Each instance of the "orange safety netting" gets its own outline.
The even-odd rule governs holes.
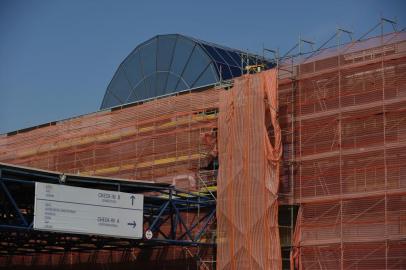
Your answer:
[[[217,124],[218,89],[210,89],[203,92],[196,92],[154,100],[141,104],[128,105],[124,107],[90,114],[17,132],[13,134],[0,135],[0,162],[6,162],[14,164],[49,170],[86,175],[95,175],[131,179],[141,179],[170,183],[182,188],[193,190],[197,189],[199,185],[199,177],[205,177],[212,182],[213,174],[208,173],[197,176],[199,170],[203,170],[208,166],[216,152],[211,137]]]
[[[141,104],[133,104],[77,117],[7,134],[0,135],[0,161],[18,165],[69,173],[131,179],[143,179],[161,183],[170,183],[181,189],[206,192],[208,186],[216,185],[215,169],[209,165],[217,154],[215,138],[216,136],[219,90],[211,88],[201,92],[196,91],[149,101]],[[121,263],[143,268],[147,266],[158,268],[163,265],[169,269],[177,269],[186,265],[196,265],[195,255],[208,262],[214,256],[212,247],[193,248],[183,249],[179,247],[164,247],[153,249],[134,249],[122,251],[66,252],[59,254],[32,254],[17,256],[0,257],[0,266],[12,267],[16,265],[22,265],[48,267],[55,266],[68,268],[72,264],[78,265],[88,262],[104,264],[109,263]],[[205,214],[203,210],[197,213],[193,211],[181,214],[184,221],[191,223]],[[211,229],[207,229],[202,237],[202,241],[211,241]],[[169,235],[169,225],[162,225],[160,230]],[[177,233],[183,233],[183,227],[177,226]],[[201,229],[200,225],[193,228],[196,232]],[[214,264],[206,262],[206,266]]]
[[[219,153],[221,170],[218,186],[218,269],[236,268],[269,269],[280,266],[280,251],[278,242],[276,193],[280,182],[278,201],[280,205],[295,204],[300,207],[293,236],[293,227],[279,231],[283,239],[292,240],[291,267],[301,269],[406,269],[406,149],[406,32],[400,32],[346,45],[339,50],[331,49],[319,53],[304,62],[286,59],[282,61],[278,74],[278,92],[270,90],[275,89],[276,79],[269,79],[274,71],[246,76],[235,80],[235,86],[228,92],[215,89],[159,99],[141,104],[83,116],[0,137],[0,161],[58,171],[134,179],[145,179],[171,183],[189,189],[197,189],[200,176],[215,184],[215,174],[199,175]],[[279,102],[279,121],[282,130],[283,160],[278,179],[279,135],[276,119],[277,104],[263,101]],[[267,129],[276,142],[273,146],[266,135]],[[216,148],[216,131],[218,124],[220,132],[219,143]],[[281,243],[283,251],[290,250],[290,242],[285,246]],[[180,252],[172,252],[173,257],[179,257]],[[220,106],[220,116],[217,122],[217,112]],[[273,131],[268,125],[273,122]],[[219,105],[219,91],[222,97]]]
[[[406,260],[406,179],[406,33],[400,32],[349,44],[333,53],[322,53],[301,63],[293,65],[291,79],[280,80],[279,89],[284,148],[284,163],[281,188],[287,203],[296,203],[299,207],[292,243],[294,247],[291,253],[291,269],[406,269]],[[283,63],[283,70],[290,70],[288,63]]]
[[[278,208],[277,195],[279,184],[279,163],[282,151],[280,130],[277,117],[278,106],[277,83],[277,70],[270,70],[254,76],[244,76],[236,80],[231,90],[222,92],[220,98],[219,131],[218,136],[219,158],[220,166],[218,184],[217,219],[218,244],[217,253],[217,269],[281,269],[282,265],[278,223]],[[275,140],[274,145],[270,141],[267,124],[271,121]]]

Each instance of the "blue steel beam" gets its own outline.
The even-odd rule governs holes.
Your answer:
[[[16,213],[23,224],[24,226],[28,226],[28,223],[21,212],[21,211],[17,205],[13,197],[10,193],[8,189],[2,180],[0,178],[0,184],[1,190],[3,190],[8,199],[8,201],[12,204],[13,208],[13,209]]]
[[[158,232],[155,238],[134,240],[118,239],[120,243],[124,242],[127,247],[135,246],[186,245],[196,246],[201,245],[215,245],[215,243],[200,242],[200,239],[207,229],[210,222],[215,222],[215,201],[203,196],[199,197],[195,194],[176,189],[172,186],[158,185],[146,183],[128,182],[123,183],[114,181],[110,183],[104,178],[99,183],[93,176],[91,180],[84,177],[72,179],[68,176],[65,184],[73,186],[88,187],[87,183],[92,187],[95,183],[101,190],[105,185],[107,190],[111,190],[112,185],[118,189],[125,188],[125,192],[142,193],[146,191],[158,192],[158,196],[144,196],[144,226],[153,232]],[[18,234],[24,232],[24,235],[46,235],[48,240],[51,235],[56,238],[67,238],[78,239],[76,244],[94,244],[94,236],[84,235],[75,235],[60,233],[46,233],[33,230],[32,221],[33,210],[19,209],[22,199],[25,205],[28,197],[34,198],[34,194],[24,193],[23,197],[15,197],[14,190],[23,191],[25,187],[32,193],[34,181],[59,184],[59,175],[32,169],[9,168],[10,166],[3,167],[4,164],[0,164],[0,187],[9,203],[7,211],[15,212],[17,216],[10,216],[20,220],[19,224],[9,224],[6,219],[0,220],[0,232],[9,235]],[[191,222],[187,222],[182,218],[182,213],[197,214],[198,210],[204,211],[204,216],[196,221],[194,217]],[[105,245],[102,239],[110,245],[113,238],[103,237],[97,237],[97,243],[101,248]],[[75,246],[74,241],[63,249]],[[12,193],[8,187],[14,186],[19,188],[14,188]],[[195,229],[200,225],[201,229],[195,233]],[[26,207],[33,209],[33,200],[32,204]],[[56,243],[66,243],[63,240]],[[5,247],[0,247],[1,252]],[[122,244],[116,247],[121,248]],[[188,238],[184,239],[187,234]]]

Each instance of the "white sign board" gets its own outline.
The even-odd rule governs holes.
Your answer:
[[[34,229],[39,230],[73,233],[111,236],[116,237],[138,239],[142,238],[143,230],[143,195],[76,187],[61,185],[36,182],[35,189]]]

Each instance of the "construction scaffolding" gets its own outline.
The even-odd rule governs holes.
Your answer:
[[[49,124],[26,130],[19,131],[15,134],[8,134],[0,136],[0,161],[43,169],[85,175],[110,176],[127,179],[145,179],[169,183],[190,190],[196,190],[197,174],[200,169],[208,170],[215,154],[213,151],[215,146],[211,138],[217,125],[217,114],[218,98],[217,89],[202,91],[159,99],[134,106],[120,107]]]
[[[0,135],[0,160],[7,163],[66,173],[136,180],[146,179],[158,183],[167,183],[186,192],[191,192],[199,198],[204,196],[215,200],[217,170],[216,129],[217,125],[218,89],[211,88],[200,92],[191,92],[138,104],[134,104],[103,111],[12,133]],[[215,251],[213,247],[175,247],[133,248],[130,253],[137,258],[138,266],[151,260],[158,264],[165,264],[170,269],[176,269],[187,261],[189,266],[191,261],[203,269],[213,268],[215,263]],[[49,264],[60,267],[59,258],[68,265],[82,263],[92,259],[94,263],[104,263],[103,252],[94,251],[85,255],[69,252],[65,255],[54,255],[38,254],[31,260],[23,256],[13,256],[1,261],[7,266],[32,264]],[[200,228],[192,224],[197,224],[210,214],[204,209],[192,206],[187,213],[180,213],[185,224],[190,224],[195,232]],[[180,220],[174,220],[169,225],[164,224],[159,229],[165,235],[171,236],[172,229],[177,234],[187,236]],[[215,242],[215,222],[210,222],[209,227],[201,237],[207,242]],[[109,257],[112,263],[117,263],[128,250],[113,252]],[[65,258],[70,258],[68,264]]]
[[[342,44],[340,35],[352,33],[339,28],[331,40],[337,40],[337,46],[304,53],[301,47],[312,42],[301,39],[295,47],[300,52],[292,56],[277,56],[278,96],[279,109],[277,114],[281,130],[283,149],[278,182],[279,190],[276,195],[266,197],[270,200],[277,196],[279,208],[279,235],[284,269],[386,269],[406,269],[406,33],[402,31]],[[260,91],[264,86],[257,82],[265,73],[248,74],[234,81],[228,81],[215,87],[123,106],[0,136],[0,161],[20,165],[69,173],[154,181],[172,184],[178,188],[213,197],[222,208],[220,215],[231,211],[251,225],[247,210],[241,211],[238,204],[231,207],[232,196],[224,190],[226,181],[236,180],[247,189],[239,190],[241,196],[248,195],[248,186],[253,179],[227,178],[227,171],[221,174],[217,199],[217,168],[229,163],[234,155],[228,156],[223,144],[241,134],[233,133],[221,139],[217,129],[231,118],[218,118],[220,107],[220,96],[239,91]],[[172,247],[145,251],[137,254],[138,258],[155,261],[172,260],[179,264],[193,260],[199,269],[215,269],[216,263],[222,270],[239,263],[239,253],[231,254],[228,261],[218,261],[215,250],[190,247]],[[253,127],[266,126],[269,138],[274,142],[276,134],[269,116],[252,115]],[[211,224],[208,239],[223,240],[224,227],[216,229],[216,224]],[[264,260],[260,257],[250,265],[267,268],[270,257]],[[203,217],[206,213],[197,210],[197,214],[184,215],[189,221]],[[80,263],[80,256],[76,255],[69,260]],[[42,262],[56,259],[40,257]],[[119,259],[120,254],[110,256]]]
[[[332,48],[319,50],[308,55],[299,54],[294,57],[283,59],[280,64],[280,115],[284,145],[284,166],[281,177],[281,202],[298,205],[299,209],[294,233],[291,269],[404,269],[406,265],[406,155],[406,41],[406,32],[397,32],[350,43]]]
[[[176,190],[173,185],[146,181],[123,180],[100,177],[63,174],[63,183],[61,183],[61,173],[11,165],[0,164],[0,267],[12,268],[16,265],[26,265],[32,267],[46,262],[47,268],[54,267],[62,268],[74,264],[108,263],[113,264],[128,262],[137,267],[143,267],[164,263],[168,269],[179,268],[179,259],[186,258],[184,263],[196,267],[196,257],[212,255],[216,240],[211,237],[211,229],[214,225],[216,206],[215,201],[204,193],[199,196],[194,193]],[[33,228],[35,201],[35,187],[36,183],[51,183],[56,185],[77,186],[100,190],[129,192],[144,194],[143,215],[143,229],[151,232],[151,237],[136,240],[87,234],[83,235],[66,233],[38,231]],[[202,216],[198,220],[195,216]],[[201,245],[202,249],[198,250]]]

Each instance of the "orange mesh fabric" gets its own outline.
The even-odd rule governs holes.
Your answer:
[[[255,76],[244,76],[236,80],[233,88],[220,94],[219,135],[218,134],[220,168],[218,184],[217,218],[218,232],[217,269],[281,269],[281,255],[278,225],[278,210],[277,193],[279,185],[279,162],[281,155],[281,134],[277,117],[278,104],[277,91],[276,70],[271,70]],[[269,139],[267,123],[271,123],[275,140],[273,145]]]
[[[284,155],[284,166],[280,192],[291,193],[291,202],[300,206],[296,222],[293,242],[292,269],[369,269],[406,269],[406,153],[406,32],[400,32],[349,44],[333,54],[320,53],[316,56],[293,67],[295,80],[279,79],[281,123],[283,129]],[[289,67],[281,67],[280,74]]]
[[[203,92],[196,92],[154,100],[140,104],[107,110],[77,117],[9,134],[0,135],[0,161],[13,164],[68,173],[72,173],[131,179],[144,179],[170,183],[182,188],[191,190],[196,189],[196,182],[195,175],[198,170],[207,166],[214,154],[213,144],[203,139],[206,134],[211,134],[217,123],[218,89],[209,89]]]

